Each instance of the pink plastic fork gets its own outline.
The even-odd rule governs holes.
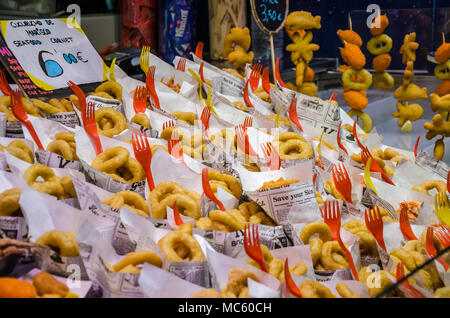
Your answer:
[[[205,134],[207,137],[209,128],[209,123],[211,115],[211,112],[209,108],[208,107],[204,107],[204,108],[201,115],[201,121],[205,129]]]
[[[17,117],[23,125],[27,128],[29,132],[39,149],[44,150],[44,148],[33,126],[30,121],[22,103],[19,90],[18,89],[13,91],[13,93],[10,97],[11,103],[11,109],[15,117]]]
[[[267,94],[270,94],[271,88],[269,76],[269,67],[265,67],[262,74],[262,86],[264,90],[265,90]]]
[[[263,257],[263,253],[262,253],[258,227],[256,224],[251,224],[247,223],[244,230],[244,248],[247,255],[256,262],[257,262],[260,267],[264,272],[268,273],[268,269]]]
[[[400,229],[402,233],[404,238],[408,241],[413,240],[419,240],[413,232],[410,224],[407,212],[408,208],[407,209],[407,204],[406,202],[402,202],[401,204],[400,202],[400,209],[401,209],[399,222],[400,224]]]
[[[246,129],[244,129],[243,125],[239,125],[235,127],[235,131],[237,139],[237,144],[241,151],[242,151],[247,155],[254,157],[258,157],[258,154],[254,151],[249,142],[249,138]]]
[[[295,283],[291,276],[288,263],[288,258],[286,258],[284,266],[285,276],[285,281],[287,288],[292,294],[298,298],[302,298],[302,296],[300,290],[296,284]]]
[[[134,154],[136,159],[140,164],[144,170],[146,176],[150,191],[154,190],[155,186],[151,170],[152,152],[148,140],[144,134],[140,130],[139,133],[133,132],[132,137],[132,142]]]
[[[179,61],[177,65],[177,70],[184,72],[185,72],[186,62],[186,58],[182,57]]]
[[[6,78],[6,76],[3,70],[0,70],[0,89],[4,95],[9,96],[13,95],[14,92],[13,91],[8,82]]]
[[[366,166],[367,162],[369,158],[372,158],[371,164],[370,171],[380,173],[384,182],[388,183],[395,186],[393,182],[389,177],[379,166],[376,161],[373,157],[368,148],[363,146],[362,149],[361,155],[364,166]]]
[[[297,112],[297,99],[295,96],[291,102],[289,110],[289,118],[297,127],[302,133],[303,131],[303,129],[299,121],[299,118]]]
[[[260,79],[261,77],[262,65],[260,64],[257,64],[253,65],[251,73],[249,79],[250,84],[250,88],[254,91],[258,88]]]
[[[275,75],[274,73],[277,83],[284,88],[288,88],[286,84],[283,81],[280,74],[279,69],[279,58],[277,58],[275,68]]]
[[[83,123],[85,120],[84,115],[85,117],[86,103],[86,97],[84,93],[74,82],[70,81],[68,81],[67,84],[71,89],[77,97],[80,103],[81,107],[81,112]]]
[[[204,43],[200,41],[199,41],[196,48],[195,53],[196,56],[200,59],[202,59],[203,53]]]
[[[428,255],[432,258],[436,257],[437,253],[437,251],[434,244],[434,240],[433,227],[429,227],[427,228],[426,241],[426,248]],[[450,267],[447,263],[442,257],[438,257],[437,260],[444,268],[445,272],[447,272],[448,271]]]
[[[355,265],[352,257],[349,251],[344,244],[342,240],[340,235],[341,221],[341,213],[338,200],[334,200],[332,201],[326,201],[324,205],[324,209],[323,213],[324,221],[329,227],[332,233],[333,240],[336,240],[346,255],[349,263],[349,265],[355,279],[359,280]]]
[[[269,169],[273,171],[280,170],[281,166],[281,160],[279,155],[275,148],[271,142],[267,142],[262,144],[261,147],[268,165]]]
[[[89,137],[92,144],[93,145],[97,155],[98,155],[103,152],[102,145],[98,134],[97,125],[95,117],[95,103],[91,102],[89,102],[86,107],[85,116],[84,114],[83,122],[84,128]]]
[[[404,295],[410,298],[424,298],[426,297],[410,284],[408,280],[403,281],[401,284],[403,288]],[[397,282],[404,278],[404,266],[403,262],[401,262],[397,264],[396,276]]]
[[[344,198],[346,202],[353,203],[351,195],[352,191],[352,184],[349,176],[344,164],[340,163],[339,165],[335,165],[332,169],[333,180],[337,190]]]
[[[341,126],[342,126],[342,122],[341,120],[337,133],[337,143],[340,149],[343,150],[348,156],[348,152],[345,147],[342,143],[340,136]]]
[[[208,172],[208,168],[203,168],[202,173],[202,185],[204,193],[208,199],[215,203],[219,208],[220,210],[225,211],[226,211],[226,209],[224,205],[217,198],[214,194],[211,188]]]
[[[450,229],[445,225],[441,225],[434,233],[436,237],[443,246],[444,248],[448,248],[450,245]]]
[[[244,121],[243,127],[245,128],[243,129],[247,129],[248,127],[252,127],[253,125],[253,117],[251,116],[247,116]]]
[[[380,210],[378,206],[377,206],[373,209],[365,209],[365,223],[367,228],[372,234],[375,238],[377,242],[382,249],[387,252],[386,246],[384,241],[383,232],[383,222]]]
[[[146,78],[146,86],[150,93],[153,104],[159,109],[160,107],[159,97],[158,97],[155,86],[155,76],[156,66],[150,66]]]
[[[146,87],[142,86],[138,86],[135,91],[134,93],[133,100],[133,106],[136,113],[145,113],[145,111],[147,107],[147,92],[148,94]]]
[[[247,81],[244,88],[244,92],[243,96],[245,104],[249,107],[254,108],[254,106],[251,101],[248,94],[249,82],[250,81]]]

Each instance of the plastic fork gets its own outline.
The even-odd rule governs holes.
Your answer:
[[[209,123],[211,115],[211,112],[209,108],[208,107],[204,107],[204,108],[201,115],[201,121],[205,129],[205,135],[209,134],[208,133],[209,127]]]
[[[97,155],[98,155],[103,152],[102,145],[98,134],[97,125],[95,117],[95,103],[91,102],[89,102],[86,107],[85,114],[83,118],[83,122],[84,128],[90,139],[92,144],[93,145]]]
[[[418,136],[418,137],[416,141],[414,149],[414,154],[416,158],[418,155],[418,147],[421,137],[422,136]],[[449,191],[450,193],[450,190]]]
[[[244,92],[243,96],[245,104],[249,107],[254,108],[254,107],[249,97],[248,93],[249,81],[247,81],[244,88]]]
[[[199,41],[196,48],[195,53],[195,55],[200,59],[204,59],[202,58],[203,54],[204,43],[200,41]]]
[[[159,109],[160,108],[160,104],[158,96],[156,92],[155,83],[155,74],[156,66],[153,66],[149,67],[148,72],[146,78],[146,86],[150,93],[153,104]]]
[[[168,148],[169,154],[170,154],[184,164],[185,164],[183,153],[183,150],[180,141],[179,136],[177,131],[173,131],[173,132],[170,136],[168,142]]]
[[[206,196],[208,198],[218,206],[220,210],[225,211],[226,211],[226,209],[222,203],[217,198],[214,194],[211,188],[208,172],[208,168],[203,168],[202,173],[202,185],[204,193]]]
[[[83,121],[84,122],[85,120],[84,115],[85,117],[86,103],[86,97],[84,93],[74,82],[70,81],[68,81],[67,84],[78,98],[79,101],[81,106],[81,113]]]
[[[441,223],[445,224],[450,226],[450,206],[446,192],[440,192],[435,195],[435,211],[436,215]]]
[[[268,165],[269,169],[273,171],[280,170],[281,164],[281,160],[279,155],[275,148],[271,142],[267,142],[262,144],[261,147]]]
[[[5,74],[3,70],[0,70],[0,89],[4,95],[9,96],[10,96],[14,93],[7,80]]]
[[[448,248],[450,245],[450,231],[448,227],[444,225],[442,225],[435,231],[435,235],[436,237],[440,242],[443,246],[444,248]]]
[[[177,65],[177,70],[184,72],[185,72],[186,62],[186,58],[183,57],[182,59],[181,57]]]
[[[400,229],[406,241],[415,240],[419,240],[413,232],[410,224],[407,212],[407,206],[406,202],[402,202],[401,204],[400,202],[400,209],[401,209],[399,221],[400,223]]]
[[[377,206],[373,209],[365,209],[365,223],[367,228],[372,234],[375,238],[379,245],[383,250],[387,252],[386,246],[384,241],[383,232],[383,222],[380,210],[378,206]]]
[[[44,148],[33,126],[30,121],[22,103],[19,90],[18,89],[12,92],[14,93],[10,96],[11,104],[11,109],[15,117],[17,117],[21,122],[28,130],[39,149],[44,150]]]
[[[260,64],[257,64],[253,65],[251,73],[249,79],[251,89],[254,91],[258,88],[260,79],[261,77],[261,73],[263,66]]]
[[[270,94],[271,88],[269,76],[269,67],[265,67],[262,73],[262,86],[264,90],[265,90],[267,94]]]
[[[316,172],[313,177],[313,187],[316,188],[316,182],[318,175]]]
[[[205,82],[204,71],[204,63],[203,61],[200,65],[199,70],[199,74],[202,81],[203,82]]]
[[[244,246],[246,254],[257,263],[264,272],[268,273],[268,269],[263,257],[263,253],[262,253],[258,227],[256,224],[251,224],[247,223],[244,230]]]
[[[425,298],[425,296],[416,289],[410,284],[408,280],[404,280],[401,284],[404,289],[402,290],[407,297],[412,298]],[[403,262],[401,262],[397,264],[396,276],[397,282],[404,278],[404,267]]]
[[[253,117],[251,116],[247,116],[244,121],[243,127],[245,128],[243,129],[247,129],[248,127],[252,127],[253,125]]]
[[[175,200],[173,207],[173,212],[175,224],[178,226],[180,226],[184,223],[180,215],[177,205],[176,201]]]
[[[296,284],[295,283],[291,276],[288,263],[288,258],[286,258],[284,266],[285,277],[285,281],[287,288],[292,294],[298,298],[302,298],[300,290]]]
[[[337,190],[344,198],[346,202],[353,203],[351,196],[352,190],[352,186],[350,178],[347,171],[345,167],[341,162],[339,165],[336,165],[332,168],[333,180]]]
[[[291,102],[289,110],[289,118],[297,127],[302,133],[303,131],[303,129],[299,121],[299,120],[297,112],[297,99],[295,96]]]
[[[340,236],[341,220],[341,213],[338,200],[334,200],[332,201],[326,201],[324,205],[324,209],[323,214],[324,221],[329,227],[332,233],[333,240],[336,240],[346,255],[349,263],[349,265],[355,279],[359,280],[357,271],[352,257],[349,251],[344,244]],[[333,205],[333,211],[331,210]]]
[[[147,107],[147,91],[146,87],[142,86],[138,86],[135,91],[134,93],[133,100],[133,106],[136,113],[145,113],[145,111]]]
[[[372,159],[370,167],[370,171],[375,172],[381,173],[381,174],[383,181],[395,186],[393,182],[386,173],[382,170],[374,159],[368,148],[363,146],[362,149],[361,155],[364,166],[366,166],[369,158],[373,158]]]
[[[166,129],[170,127],[174,127],[175,125],[175,124],[174,120],[170,120],[163,123],[163,132]]]
[[[136,159],[144,169],[150,191],[154,190],[155,186],[151,170],[152,152],[148,140],[140,130],[139,133],[133,132],[132,137],[132,142],[134,154]]]
[[[449,170],[447,178],[447,190],[450,194],[450,170]]]
[[[434,243],[434,240],[433,227],[429,227],[427,228],[426,241],[426,248],[428,255],[432,258],[436,257],[437,253]],[[445,260],[440,257],[436,259],[444,268],[445,272],[449,271],[450,266],[445,262]]]
[[[340,149],[343,150],[348,156],[348,152],[345,147],[342,143],[340,136],[341,126],[342,126],[342,122],[341,120],[337,133],[337,143]]]
[[[239,125],[235,127],[235,131],[237,139],[237,144],[240,149],[247,155],[254,157],[258,157],[258,154],[254,151],[249,142],[249,138],[246,130],[243,125]]]
[[[283,81],[280,74],[279,69],[279,58],[276,59],[275,70],[275,75],[274,73],[277,83],[284,88],[288,88],[286,84]]]
[[[143,46],[140,57],[140,67],[142,71],[146,74],[147,74],[149,69],[150,51],[150,47],[148,46]]]
[[[360,141],[357,133],[357,122],[355,119],[353,127],[353,134],[356,140],[358,145],[361,149],[362,151],[364,147],[363,145]]]

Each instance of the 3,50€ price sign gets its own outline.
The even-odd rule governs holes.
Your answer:
[[[251,4],[252,12],[259,27],[266,33],[271,34],[275,34],[279,32],[282,28],[285,20],[288,14],[289,8],[289,0],[251,0]]]

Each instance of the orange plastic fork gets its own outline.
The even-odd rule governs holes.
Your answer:
[[[173,207],[173,211],[175,223],[178,226],[180,226],[184,223],[180,215],[177,205],[176,201],[175,200]]]
[[[204,107],[204,108],[201,115],[201,121],[205,129],[205,133],[207,136],[209,128],[209,123],[211,115],[211,112],[209,108],[208,107]]]
[[[313,177],[313,185],[315,189],[316,187],[316,182],[318,174],[316,172]]]
[[[337,190],[343,196],[346,202],[353,203],[351,195],[352,191],[352,184],[349,176],[344,164],[340,163],[339,165],[336,165],[332,168],[333,180]]]
[[[243,127],[245,128],[243,129],[247,129],[248,127],[252,127],[253,125],[253,117],[251,116],[247,116],[244,121]]]
[[[377,206],[373,209],[365,209],[365,223],[367,228],[372,234],[375,238],[379,245],[383,250],[387,252],[386,246],[384,241],[383,232],[383,222],[380,210],[378,206]]]
[[[361,155],[364,166],[366,166],[367,162],[369,158],[372,158],[371,164],[370,171],[375,172],[381,173],[381,174],[383,181],[395,186],[393,182],[389,177],[379,166],[376,161],[373,157],[368,148],[363,146],[362,149]]]
[[[264,90],[265,90],[267,94],[270,94],[271,88],[269,76],[269,67],[265,67],[262,73],[262,86]]]
[[[151,170],[152,152],[148,140],[144,134],[140,130],[139,133],[133,132],[132,137],[132,142],[134,154],[136,159],[140,164],[144,170],[146,176],[150,191],[154,190],[155,186]]]
[[[138,86],[135,91],[134,93],[133,100],[133,106],[136,113],[145,113],[145,111],[147,107],[147,89],[143,86]]]
[[[292,294],[298,298],[302,298],[302,296],[300,290],[296,284],[295,283],[291,276],[288,263],[288,258],[286,258],[284,266],[285,272],[285,280],[287,288]]]
[[[348,152],[345,147],[342,143],[340,136],[341,126],[342,126],[342,122],[341,120],[337,133],[337,143],[340,149],[342,149],[348,156]]]
[[[254,107],[251,101],[250,100],[248,93],[249,81],[247,81],[244,89],[244,92],[243,96],[245,104],[249,107],[254,108]]]
[[[68,81],[67,84],[78,98],[79,101],[81,106],[81,112],[83,123],[85,120],[84,115],[85,117],[86,103],[86,97],[82,90],[73,82],[72,81]]]
[[[168,148],[169,154],[170,154],[184,164],[186,164],[184,160],[183,151],[179,137],[178,133],[179,132],[175,131],[169,136],[168,144]]]
[[[200,41],[199,41],[196,48],[195,53],[196,56],[200,59],[202,59],[203,53],[204,43]]]
[[[202,81],[203,82],[205,83],[204,70],[204,63],[203,61],[200,65],[199,70],[199,74]]]
[[[3,70],[0,70],[0,89],[4,95],[9,96],[10,96],[14,93],[7,80],[5,74]]]
[[[262,253],[258,227],[256,224],[251,224],[247,223],[244,230],[244,246],[246,254],[257,263],[264,272],[268,273],[268,269],[263,257],[263,253]]]
[[[349,265],[355,279],[359,280],[358,274],[355,267],[353,259],[349,251],[344,244],[342,240],[340,235],[341,221],[341,213],[338,200],[334,200],[332,201],[326,201],[324,205],[324,209],[323,213],[324,221],[329,227],[332,233],[333,240],[336,240],[346,255],[349,263]],[[333,205],[333,210],[331,209]]]
[[[448,248],[450,245],[450,230],[446,225],[442,225],[435,231],[435,235],[436,237],[440,242],[443,246],[444,248]]]
[[[362,151],[364,147],[363,145],[360,141],[358,137],[357,130],[357,122],[355,119],[353,127],[353,134],[356,140],[358,145],[361,149]]]
[[[273,171],[280,170],[281,164],[281,160],[279,155],[275,148],[271,142],[267,142],[262,144],[261,147],[268,165],[269,169]]]
[[[408,280],[405,280],[405,281],[401,283],[402,287],[404,288],[403,291],[405,295],[406,296],[410,298],[424,298],[426,297],[411,285],[410,284]],[[397,282],[404,278],[404,267],[403,262],[401,262],[397,264],[396,276]]]
[[[243,125],[239,125],[235,127],[235,131],[237,139],[237,144],[240,149],[247,155],[254,157],[258,157],[258,154],[254,151],[249,142],[249,138],[246,130]]]
[[[17,117],[21,122],[28,130],[39,149],[44,150],[44,148],[33,126],[30,121],[22,103],[19,90],[18,89],[12,92],[14,93],[10,96],[11,104],[11,109],[15,117]]]
[[[263,66],[260,64],[257,64],[253,65],[251,73],[249,79],[251,89],[254,91],[258,88],[260,79],[261,77],[261,73]]]
[[[436,257],[437,253],[434,243],[434,240],[433,227],[429,227],[427,228],[426,241],[426,248],[428,255],[432,258]],[[450,267],[445,260],[440,257],[436,259],[444,268],[445,272],[447,272],[448,271]]]
[[[399,222],[400,224],[400,229],[406,241],[415,240],[419,240],[413,232],[410,224],[408,216],[407,211],[408,210],[406,202],[403,202],[399,204],[401,209]]]
[[[185,72],[186,62],[186,58],[182,57],[179,61],[177,65],[177,70],[184,72]]]
[[[274,73],[277,83],[284,88],[288,88],[286,84],[283,81],[280,74],[279,69],[279,58],[277,58],[275,68],[275,75]]]
[[[211,188],[209,178],[208,172],[208,168],[203,168],[202,173],[202,184],[203,190],[207,198],[208,198],[218,206],[220,210],[225,211],[226,211],[226,209],[222,203],[217,198],[214,194]]]
[[[155,76],[156,66],[150,66],[146,78],[146,86],[150,93],[153,104],[159,109],[160,108],[160,104],[158,96],[156,91],[155,84]]]
[[[297,112],[297,99],[295,96],[291,102],[289,110],[289,118],[297,127],[302,133],[303,131],[303,129],[299,121],[299,118]]]
[[[91,102],[89,102],[86,107],[85,114],[83,118],[83,122],[84,128],[90,139],[92,144],[93,145],[97,155],[98,155],[103,152],[102,145],[98,134],[97,125],[95,117],[95,103]]]
[[[418,147],[421,137],[420,135],[419,135],[416,141],[414,149],[414,154],[416,158],[418,155]]]
[[[168,121],[163,123],[163,131],[168,128],[170,127],[174,127],[175,125],[175,124],[174,120],[170,120]]]

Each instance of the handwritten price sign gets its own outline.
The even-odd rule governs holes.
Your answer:
[[[35,85],[43,90],[48,91],[67,87],[67,82],[71,80],[78,84],[84,84],[100,82],[106,79],[106,75],[104,63],[80,27],[72,21],[70,25],[66,23],[66,19],[43,19],[39,20],[22,20],[0,21],[2,36],[8,48],[17,60],[23,70]]]
[[[251,6],[253,14],[258,25],[263,31],[269,34],[275,34],[279,32],[282,28],[285,20],[288,14],[289,8],[289,0],[251,0]]]

